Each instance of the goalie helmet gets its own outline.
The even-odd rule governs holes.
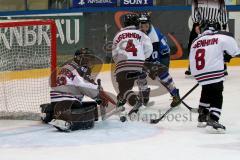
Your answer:
[[[86,54],[90,54],[90,52],[88,48],[81,48],[80,50],[76,50],[75,53],[75,57],[81,55]]]
[[[89,66],[89,56],[87,56],[91,53],[88,48],[81,48],[80,50],[76,50],[74,56],[74,60],[79,66],[83,66],[84,65]]]
[[[136,14],[127,14],[123,16],[123,21],[124,27],[133,26],[138,26],[139,22],[138,19],[138,15]]]

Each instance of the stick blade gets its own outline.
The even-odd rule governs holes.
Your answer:
[[[150,122],[150,124],[156,124],[161,120],[157,119],[151,119]]]

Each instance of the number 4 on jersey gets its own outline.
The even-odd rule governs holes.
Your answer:
[[[127,45],[125,49],[126,52],[130,52],[134,55],[132,56],[137,56],[137,49],[134,44],[132,39],[130,39],[129,41],[128,39]]]

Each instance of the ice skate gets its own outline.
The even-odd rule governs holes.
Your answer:
[[[198,121],[197,127],[200,128],[205,128],[207,125],[207,117],[209,113],[209,112],[208,108],[205,108],[200,106],[198,112],[199,112]]]
[[[179,90],[177,89],[176,88],[176,92],[173,96],[172,94],[173,99],[171,103],[171,107],[175,107],[179,105],[180,105],[181,101],[179,100],[181,99],[179,94]]]
[[[217,121],[214,120],[209,117],[208,121],[207,119],[207,124],[206,129],[208,133],[215,134],[225,134],[226,128],[226,127],[221,124]]]
[[[206,117],[208,117],[204,114],[199,114],[198,118],[198,122],[197,127],[200,128],[205,128],[207,125],[207,121]]]

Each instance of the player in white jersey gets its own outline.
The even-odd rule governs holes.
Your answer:
[[[151,41],[149,37],[144,33],[136,28],[138,25],[138,16],[135,14],[128,14],[124,16],[124,28],[122,28],[120,32],[118,32],[114,38],[113,42],[112,53],[113,59],[116,65],[116,71],[115,69],[116,76],[116,80],[118,84],[119,91],[118,96],[118,101],[127,102],[134,108],[128,113],[130,114],[138,111],[138,109],[142,104],[140,99],[132,90],[135,81],[137,81],[139,88],[140,92],[143,91],[142,97],[148,99],[149,94],[145,96],[144,91],[148,90],[146,75],[143,71],[143,67],[145,62],[145,59],[149,57],[152,53],[153,49]]]
[[[68,62],[63,66],[58,74],[57,79],[57,86],[52,88],[50,93],[51,101],[51,107],[53,108],[48,108],[48,110],[52,110],[53,114],[48,121],[53,120],[49,123],[61,131],[66,131],[82,129],[91,129],[94,125],[94,121],[98,119],[97,102],[102,101],[102,105],[107,106],[108,101],[100,90],[98,85],[94,81],[91,77],[91,70],[89,67],[89,56],[86,55],[89,50],[85,48],[80,49],[82,50],[77,50],[75,54],[74,59]],[[84,95],[93,99],[97,101],[86,102],[82,102]]]
[[[225,1],[223,0],[192,0],[192,15],[191,15],[193,23],[193,29],[190,34],[188,46],[188,50],[190,51],[190,49],[189,49],[194,39],[198,36],[199,32],[199,25],[204,21],[208,21],[219,22],[217,23],[222,24],[222,27],[219,25],[220,30],[224,30],[224,32],[227,28],[228,18],[228,13],[226,9]],[[191,75],[191,72],[188,67],[188,69],[185,73],[185,75]],[[225,75],[228,75],[227,69],[227,65],[225,63]]]
[[[190,54],[189,58],[190,62],[190,67],[192,74],[198,82],[202,86],[201,99],[200,97],[198,124],[199,127],[207,127],[216,131],[224,131],[226,127],[218,123],[221,113],[222,105],[223,101],[223,97],[222,92],[223,92],[224,70],[224,57],[233,57],[240,53],[236,40],[232,37],[228,35],[224,32],[218,31],[219,27],[219,23],[214,23],[206,22],[201,25],[201,28],[203,31],[193,42],[191,46]]]

